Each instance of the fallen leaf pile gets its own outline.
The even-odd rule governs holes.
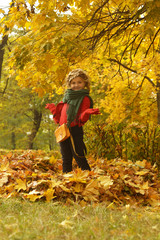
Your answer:
[[[104,202],[108,204],[114,203],[119,205],[130,204],[160,206],[160,183],[156,166],[153,166],[145,160],[135,162],[118,159],[110,160],[89,158],[89,162],[93,171],[82,171],[74,165],[74,171],[66,174],[62,174],[62,163],[58,156],[57,152],[48,154],[43,151],[30,151],[15,151],[6,153],[1,151],[0,160],[0,198],[20,197],[32,201],[40,200],[51,201],[51,200],[67,202],[68,203],[77,202],[83,205],[90,203]]]

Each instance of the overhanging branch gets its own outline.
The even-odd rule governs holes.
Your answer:
[[[139,73],[135,70],[125,65],[119,61],[118,60],[109,58],[108,60],[112,62],[116,62],[116,63],[129,71],[134,73],[137,74]],[[156,86],[152,80],[147,76],[145,74],[144,79],[146,79],[151,83],[153,87],[157,87]]]

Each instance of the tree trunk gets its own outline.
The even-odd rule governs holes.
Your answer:
[[[16,139],[15,132],[13,132],[11,133],[11,137],[12,149],[15,150],[16,148]]]
[[[5,51],[4,48],[7,44],[8,39],[8,35],[4,35],[2,39],[2,41],[0,45],[0,79],[1,81],[2,72],[2,68],[4,56]]]
[[[158,75],[157,78],[157,102],[158,116],[158,121],[157,121],[159,125],[160,123],[160,75]]]
[[[33,146],[34,140],[39,129],[42,118],[42,112],[37,110],[38,109],[34,109],[34,117],[32,130],[30,136],[29,134],[29,138],[28,141],[29,139],[28,147],[29,149],[33,149]]]
[[[4,35],[3,35],[1,44],[0,45],[0,80],[1,82],[2,72],[2,68],[4,56],[5,50],[4,48],[7,44],[8,39],[8,35],[6,34],[5,34],[9,29],[5,24],[4,28],[5,32],[4,30]],[[14,0],[12,0],[10,4],[10,6],[8,14],[9,14],[10,11],[13,6],[14,8],[15,3]]]

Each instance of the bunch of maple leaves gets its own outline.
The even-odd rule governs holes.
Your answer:
[[[118,205],[131,204],[144,205],[159,206],[160,194],[160,181],[158,177],[158,172],[156,166],[152,166],[151,163],[146,161],[147,160],[133,162],[120,159],[114,159],[109,161],[106,159],[95,159],[90,157],[89,162],[93,171],[82,171],[74,165],[74,171],[66,174],[62,174],[62,163],[56,152],[47,153],[43,151],[24,151],[5,152],[1,151],[0,160],[0,198],[20,197],[34,202],[39,200],[50,201],[56,201],[72,203],[75,202],[79,203],[83,206],[89,203],[96,203],[103,202],[109,204],[113,203]]]

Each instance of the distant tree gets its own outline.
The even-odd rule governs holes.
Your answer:
[[[47,115],[49,114],[44,107],[46,103],[44,99],[39,98],[36,93],[31,93],[31,90],[27,89],[22,89],[16,85],[16,81],[13,80],[9,82],[8,87],[4,94],[0,98],[1,102],[0,111],[0,147],[3,148],[15,149],[18,148],[23,148],[35,149],[35,140],[41,124],[42,120],[42,115]],[[48,133],[48,129],[46,124],[46,126],[46,130]],[[43,149],[43,144],[41,146]],[[49,126],[49,121],[48,124]]]

